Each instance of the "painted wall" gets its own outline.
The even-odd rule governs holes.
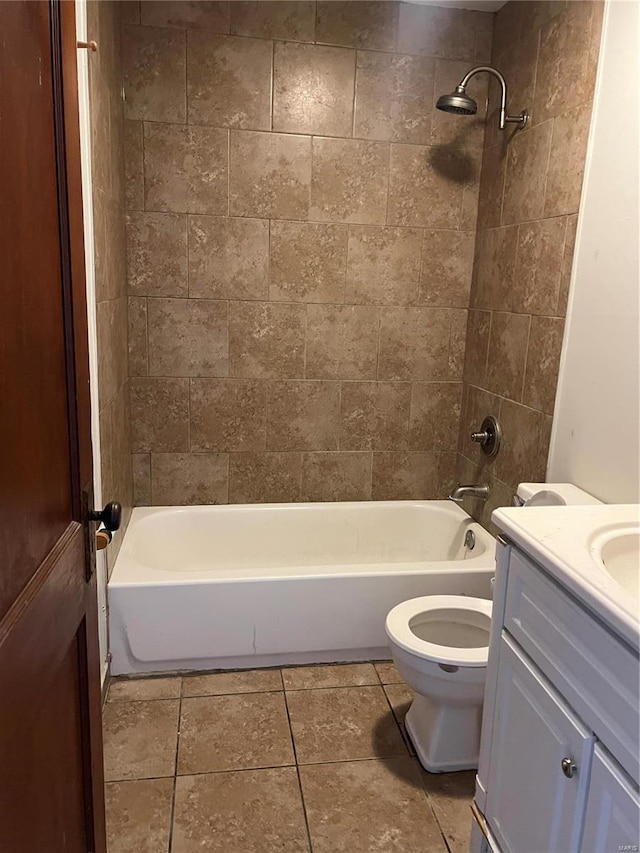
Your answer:
[[[181,3],[123,3],[129,319],[129,358],[135,503],[176,504],[307,500],[431,498],[446,495],[453,481],[485,115],[465,121],[434,111],[435,96],[451,89],[470,65],[490,59],[493,14],[386,2]],[[488,81],[477,79],[471,89],[483,104]]]
[[[527,108],[532,118],[524,131],[499,130],[495,116],[498,86],[490,86],[490,111],[482,163],[477,236],[466,344],[463,409],[461,418],[457,478],[468,483],[488,482],[492,491],[488,502],[465,501],[465,508],[487,526],[494,507],[509,504],[519,481],[544,481],[546,469],[559,364],[600,41],[603,6],[602,2],[515,2],[511,0],[496,15],[493,43],[493,64],[503,72],[509,86],[509,111],[516,114]],[[495,414],[503,425],[504,439],[500,453],[489,465],[469,436],[487,414]]]
[[[569,481],[609,503],[640,503],[640,342],[639,157],[640,145],[637,107],[639,100],[640,14],[638,4],[615,1],[607,6],[598,81],[577,239],[570,302],[560,375],[548,474],[551,480]]]

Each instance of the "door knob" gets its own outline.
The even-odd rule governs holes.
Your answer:
[[[106,504],[102,511],[93,510],[88,513],[89,520],[103,525],[105,529],[112,532],[118,530],[121,524],[122,508],[119,502],[113,501]]]
[[[570,779],[573,778],[577,770],[577,766],[570,757],[566,757],[562,759],[561,764],[562,770],[565,776]]]

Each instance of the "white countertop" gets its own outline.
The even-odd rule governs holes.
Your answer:
[[[636,650],[640,648],[640,606],[638,601],[609,575],[594,556],[597,551],[594,541],[605,529],[612,531],[640,523],[640,505],[603,505],[592,506],[568,506],[501,508],[493,512],[492,520],[509,538],[536,561],[560,583],[570,590],[587,608],[591,610],[617,634]]]

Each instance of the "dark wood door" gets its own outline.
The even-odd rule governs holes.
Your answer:
[[[82,229],[74,3],[25,2],[0,2],[0,450],[0,852],[5,853],[102,853],[105,849],[95,560],[87,518],[92,479],[85,291]]]

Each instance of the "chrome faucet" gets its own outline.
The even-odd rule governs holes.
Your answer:
[[[459,503],[467,496],[477,498],[483,500],[487,500],[489,496],[489,486],[485,484],[483,485],[458,485],[448,497],[449,500]]]

